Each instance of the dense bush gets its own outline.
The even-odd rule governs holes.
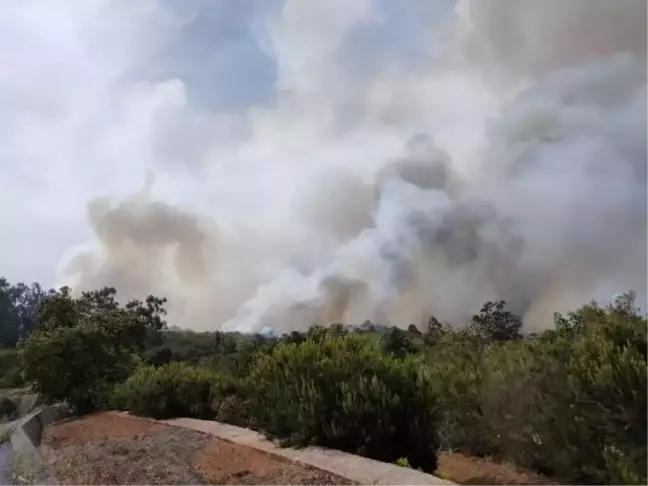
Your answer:
[[[19,355],[17,350],[13,348],[9,348],[0,350],[0,388],[15,388],[24,385],[24,381],[22,375],[22,368]]]
[[[177,362],[161,366],[144,366],[137,369],[135,373],[122,383],[116,386],[112,394],[111,403],[114,407],[130,411],[136,414],[157,418],[185,417],[212,418],[217,415],[219,419],[231,422],[244,421],[245,417],[241,410],[228,410],[227,404],[232,402],[232,398],[242,393],[241,387],[235,385],[232,380],[207,368]]]
[[[501,300],[496,302],[486,302],[482,307],[479,314],[474,314],[471,326],[475,333],[483,339],[490,341],[507,341],[521,338],[520,331],[522,324],[520,318],[509,311],[505,309],[505,301]]]
[[[60,327],[47,332],[36,332],[28,336],[22,346],[22,359],[26,378],[32,384],[34,391],[41,394],[49,401],[67,401],[79,413],[86,413],[105,405],[112,386],[129,376],[138,363],[137,357],[126,348],[111,340],[100,326],[90,324],[74,327]]]
[[[618,305],[604,309],[594,304],[586,307],[570,315],[568,320],[559,318],[557,323],[563,326],[557,339],[539,345],[535,352],[536,364],[519,394],[536,403],[519,416],[517,430],[530,429],[534,441],[526,441],[503,456],[575,483],[646,483],[646,398],[648,391],[646,384],[646,320]],[[507,383],[506,390],[513,388]]]
[[[439,431],[440,445],[446,449],[456,449],[468,454],[487,455],[492,451],[492,435],[487,422],[484,418],[484,411],[482,407],[482,388],[485,382],[485,366],[483,357],[486,347],[479,339],[466,330],[455,331],[448,329],[435,337],[435,343],[427,353],[427,367],[431,376],[432,387],[439,402],[441,417]]]
[[[218,377],[210,370],[182,363],[173,363],[158,367],[148,366],[138,368],[135,373],[124,382],[116,386],[113,392],[111,402],[116,408],[125,409],[137,414],[157,418],[186,417],[210,418],[213,414],[211,406],[212,392],[212,385]]]
[[[58,291],[51,291],[39,304],[37,315],[37,330],[29,334],[20,345],[25,379],[34,389],[49,401],[66,401],[79,413],[86,413],[106,405],[112,386],[128,377],[141,361],[146,345],[158,345],[160,332],[165,326],[162,316],[165,312],[162,306],[165,300],[150,296],[144,302],[132,301],[123,306],[117,302],[115,289],[110,288],[84,293],[78,298],[73,297],[66,287]]]
[[[11,348],[15,346],[19,339],[29,333],[34,327],[36,323],[36,315],[37,307],[46,294],[39,284],[35,283],[30,286],[25,285],[24,283],[10,284],[5,277],[0,277],[0,348]]]
[[[402,358],[415,352],[415,347],[410,336],[407,331],[395,327],[391,327],[384,332],[381,337],[379,342],[383,353],[391,355],[398,358]]]
[[[588,450],[587,455],[580,453],[577,457],[578,463],[571,466],[581,466],[582,476],[574,479],[600,483],[646,483],[647,456],[646,441],[647,417],[647,339],[646,320],[639,317],[631,307],[631,301],[622,301],[614,307],[602,309],[595,305],[586,307],[581,313],[583,318],[581,335],[574,341],[568,363],[568,382],[573,414],[573,423],[579,433],[575,441],[566,441],[568,451],[578,446]],[[564,477],[563,471],[557,471]]]
[[[490,347],[483,353],[482,380],[477,399],[481,413],[482,427],[489,440],[482,443],[486,450],[479,451],[480,455],[488,455],[513,462],[522,466],[530,467],[544,473],[556,474],[555,468],[549,466],[548,454],[554,453],[556,449],[547,449],[548,435],[566,429],[568,419],[563,409],[570,406],[565,390],[567,377],[566,363],[567,351],[556,346],[550,346],[532,341],[514,343],[507,343]]]
[[[329,336],[299,344],[281,344],[270,354],[258,362],[251,375],[251,386],[257,392],[251,404],[255,422],[266,434],[287,444],[298,445],[316,444],[388,461],[406,457],[413,466],[432,472],[436,467],[437,439],[437,405],[431,390],[429,380],[418,362],[402,360],[383,355],[377,347],[369,345],[359,336],[343,335],[339,337]]]
[[[555,329],[534,339],[504,342],[484,342],[481,335],[473,339],[463,331],[446,332],[432,349],[430,367],[443,413],[442,444],[470,454],[491,456],[537,470],[573,483],[646,483],[646,395],[646,320],[638,315],[627,302],[604,308],[591,304],[565,317],[557,315]]]

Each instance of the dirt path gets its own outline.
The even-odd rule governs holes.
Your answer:
[[[343,478],[314,468],[293,463],[284,459],[243,446],[216,439],[209,435],[187,429],[159,424],[136,418],[106,414],[96,414],[87,417],[46,427],[44,431],[42,449],[45,461],[61,484],[286,484],[311,484],[316,485],[351,484]]]

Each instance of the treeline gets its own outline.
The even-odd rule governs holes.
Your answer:
[[[20,283],[13,285],[4,277],[0,277],[0,349],[14,347],[20,338],[30,332],[33,328],[37,319],[36,315],[40,302],[49,294],[55,291],[45,292],[39,284],[35,283],[30,286]]]
[[[274,337],[228,333],[199,333],[167,328],[164,318],[164,300],[153,297],[119,306],[114,288],[71,296],[68,290],[49,293],[39,302],[31,332],[21,338],[16,352],[21,364],[21,378],[51,401],[65,400],[80,414],[99,409],[117,408],[152,417],[194,416],[254,428],[286,445],[322,445],[391,462],[405,458],[410,465],[433,473],[439,451],[450,450],[511,462],[575,484],[646,484],[646,456],[647,338],[646,319],[634,306],[634,296],[628,293],[606,308],[593,303],[565,315],[556,315],[551,329],[534,336],[522,336],[520,319],[506,311],[504,302],[486,303],[467,328],[455,329],[432,318],[424,329],[381,328],[368,322],[354,329],[337,324]]]

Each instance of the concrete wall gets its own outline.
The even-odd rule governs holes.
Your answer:
[[[24,417],[34,410],[39,406],[44,404],[43,398],[38,394],[26,394],[21,396],[20,395],[18,409],[20,417]]]
[[[447,486],[454,485],[454,483],[420,471],[391,464],[335,450],[318,447],[308,447],[300,449],[286,448],[279,447],[256,432],[252,430],[218,422],[186,418],[159,421],[166,424],[188,428],[207,433],[222,439],[259,450],[339,475],[359,484],[388,485],[414,485]]]
[[[21,419],[11,437],[12,455],[12,467],[13,473],[21,483],[42,484],[57,484],[55,479],[46,469],[41,455],[38,448],[41,442],[43,427],[57,420],[61,419],[64,415],[57,406],[40,407]]]

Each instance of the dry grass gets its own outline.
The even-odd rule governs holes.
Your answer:
[[[209,440],[208,436],[188,430],[171,427],[158,426],[142,432],[128,436],[120,429],[115,437],[106,437],[105,432],[100,433],[101,437],[90,439],[84,442],[77,437],[69,438],[58,432],[55,437],[46,437],[43,449],[45,462],[61,484],[205,484],[201,477],[189,467],[194,456]],[[92,421],[86,423],[92,430]]]
[[[484,458],[471,457],[456,453],[444,453],[439,456],[437,474],[445,479],[464,485],[552,485],[559,484],[552,479],[524,469],[518,468],[511,464],[497,463]]]
[[[342,478],[320,470],[298,464],[243,446],[215,439],[210,435],[187,429],[160,424],[130,417],[107,414],[97,414],[80,419],[45,427],[42,448],[45,462],[61,484],[322,484],[351,484]]]

